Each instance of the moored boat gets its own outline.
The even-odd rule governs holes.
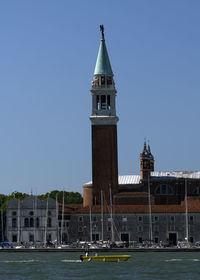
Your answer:
[[[117,262],[126,261],[132,256],[130,255],[102,255],[100,256],[96,255],[98,256],[81,255],[80,258],[83,261],[87,261],[87,262],[91,261],[95,261],[110,262]]]

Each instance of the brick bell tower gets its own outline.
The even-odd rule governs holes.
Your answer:
[[[92,99],[92,113],[90,117],[92,132],[92,185],[85,189],[85,195],[88,190],[88,197],[91,203],[84,203],[84,205],[89,204],[93,204],[91,200],[96,201],[96,205],[101,203],[101,193],[103,193],[107,203],[110,204],[110,188],[114,196],[118,191],[118,165],[117,142],[117,126],[118,118],[116,114],[116,110],[115,101],[117,92],[115,88],[112,69],[106,47],[104,35],[104,28],[102,24],[100,27],[101,33],[101,40],[95,68],[91,91]]]
[[[147,149],[146,141],[144,141],[144,146],[143,150],[140,155],[140,177],[141,181],[143,181],[148,180],[148,176],[149,178],[151,172],[154,171],[154,158],[151,152],[150,146],[148,143],[148,147]]]

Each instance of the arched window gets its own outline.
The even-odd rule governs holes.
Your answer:
[[[101,95],[101,109],[104,110],[106,109],[106,95]]]
[[[170,188],[169,186],[165,184],[162,184],[156,188],[155,194],[158,195],[172,195],[173,193],[172,188],[171,190],[171,186]]]
[[[17,226],[17,219],[16,218],[12,218],[12,228],[18,227]]]
[[[52,238],[51,234],[48,234],[47,237],[47,241],[50,242]]]
[[[36,226],[38,229],[39,225],[39,218],[37,216],[36,221]]]
[[[48,218],[47,223],[47,227],[51,227],[52,226],[52,222],[51,218]]]
[[[107,86],[112,85],[112,77],[110,76],[108,77],[107,78]]]
[[[29,220],[30,219],[26,218],[24,220],[24,227],[29,227]]]
[[[110,95],[107,95],[107,109],[110,110],[111,108]]]
[[[30,216],[33,216],[34,214],[33,210],[32,212],[31,210],[29,213]]]
[[[18,235],[14,234],[12,236],[12,242],[17,242],[17,236]]]
[[[30,227],[34,227],[34,220],[31,216],[30,221]]]
[[[101,76],[101,85],[105,85],[105,76]]]
[[[29,242],[34,242],[34,236],[35,235],[31,234],[29,236]]]
[[[16,216],[17,214],[16,210],[15,212],[14,210],[12,213],[13,216]]]

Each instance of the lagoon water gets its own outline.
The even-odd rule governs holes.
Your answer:
[[[28,253],[0,252],[0,280],[61,280],[78,280],[82,279],[93,280],[99,279],[108,280],[122,279],[125,280],[133,279],[142,280],[153,280],[158,279],[162,280],[166,279],[175,280],[200,280],[200,252],[145,252],[130,253],[132,257],[127,262],[115,263],[89,262],[81,262],[79,259],[80,253],[52,252]]]

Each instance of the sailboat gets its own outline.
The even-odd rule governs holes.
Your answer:
[[[188,194],[187,187],[187,180],[185,177],[185,200],[184,198],[185,202],[185,240],[180,242],[179,240],[177,245],[178,247],[179,248],[190,248],[189,235],[188,217],[188,197],[187,192]]]
[[[116,262],[127,261],[129,258],[130,260],[131,255],[98,255],[96,254],[92,256],[89,255],[89,248],[88,248],[85,255],[81,255],[80,257],[81,261],[85,261],[88,262],[92,261],[111,262]],[[113,221],[112,196],[111,187],[110,189],[110,210],[111,228],[111,240],[113,243],[114,239],[114,234],[113,225],[114,227]],[[101,204],[101,209],[102,227],[102,241],[103,239],[103,212],[102,201]],[[103,197],[101,190],[101,201]],[[90,217],[91,215],[91,207],[90,209]],[[90,220],[91,222],[91,217]],[[91,229],[91,226],[90,227]]]
[[[20,199],[18,199],[18,209],[17,214],[18,212],[17,217],[17,245],[13,247],[16,249],[20,249],[24,247],[21,245],[20,245],[21,225],[21,218]]]

